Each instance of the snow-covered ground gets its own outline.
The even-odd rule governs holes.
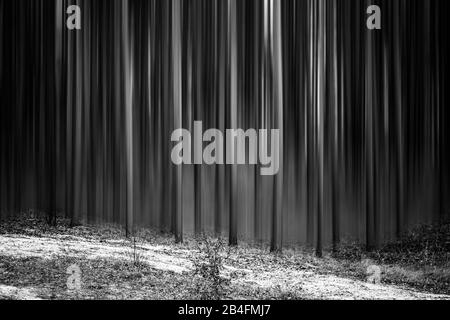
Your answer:
[[[255,256],[255,251],[252,255],[239,257],[246,263],[225,266],[225,272],[231,275],[232,282],[235,287],[248,287],[266,290],[274,289],[282,291],[298,292],[301,297],[309,299],[450,299],[450,296],[433,294],[420,292],[407,288],[384,284],[372,284],[364,281],[347,278],[331,274],[325,274],[318,272],[313,268],[283,263],[272,262],[266,268],[260,263],[251,263]],[[105,240],[89,239],[82,237],[58,235],[59,234],[39,236],[16,234],[0,234],[0,274],[6,271],[2,260],[7,258],[22,259],[32,258],[47,259],[70,258],[73,262],[78,259],[91,260],[105,259],[110,260],[130,260],[130,244],[125,240],[115,239]],[[156,244],[143,242],[138,244],[140,259],[150,268],[170,274],[188,275],[192,267],[192,257],[196,252],[186,246],[180,246],[164,244]],[[24,286],[20,287],[8,284],[4,284],[0,283],[0,298],[25,299],[38,299],[39,288],[35,286]],[[13,273],[7,277],[16,277]]]

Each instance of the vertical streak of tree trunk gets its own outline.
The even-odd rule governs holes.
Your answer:
[[[237,111],[238,96],[237,88],[238,90],[237,63],[237,23],[236,18],[237,15],[236,8],[238,0],[228,0],[229,41],[230,55],[229,53],[230,75],[230,125],[229,129],[237,129]],[[238,240],[237,237],[237,196],[238,192],[237,175],[237,164],[231,164],[230,183],[230,202],[229,237],[229,245],[237,245]],[[231,151],[231,159],[236,159],[236,146],[233,142],[233,147]],[[231,143],[231,141],[227,141],[227,143]]]
[[[274,109],[274,127],[280,131],[279,150],[279,170],[274,179],[274,203],[272,225],[271,251],[279,251],[282,247],[282,220],[283,198],[283,91],[282,56],[281,18],[281,0],[271,0],[271,41],[272,49],[271,51],[272,57],[273,90],[274,92],[272,96]],[[271,146],[273,152],[275,146]]]
[[[217,0],[218,32],[218,69],[219,71],[217,76],[218,78],[217,85],[218,83],[217,106],[218,110],[216,115],[217,117],[217,127],[221,132],[225,132],[226,102],[226,82],[227,54],[226,56],[227,41],[226,37],[227,31],[227,15],[222,12],[226,11],[222,9],[229,5],[221,0]],[[216,165],[216,175],[217,179],[216,194],[216,204],[215,231],[216,235],[220,235],[222,228],[222,218],[226,210],[224,210],[224,204],[226,179],[225,175],[226,171],[223,165]]]
[[[366,248],[368,251],[374,248],[374,198],[374,174],[373,151],[374,147],[373,142],[373,132],[374,94],[374,88],[375,84],[372,80],[374,73],[374,61],[373,30],[366,30],[365,57],[365,90],[364,94],[365,98],[365,112],[366,144],[366,152],[365,156],[366,168]]]
[[[317,231],[316,256],[321,257],[322,255],[322,243],[324,200],[323,178],[324,162],[324,132],[325,92],[325,59],[326,43],[325,30],[326,20],[325,22],[326,12],[325,1],[321,0],[318,0],[318,24],[317,73],[317,123],[317,156],[318,162],[317,166],[318,170],[318,197],[317,220]]]
[[[73,50],[75,57],[73,57],[74,61],[74,70],[73,71],[75,79],[73,83],[73,87],[70,89],[74,91],[72,103],[74,107],[73,119],[74,117],[74,132],[71,133],[74,138],[74,143],[73,147],[74,157],[73,167],[74,171],[73,176],[73,202],[74,200],[73,209],[73,213],[71,221],[71,225],[79,224],[81,219],[82,199],[81,191],[82,164],[82,152],[83,148],[82,133],[83,128],[82,123],[83,108],[82,101],[82,72],[81,74],[82,66],[82,45],[81,36],[79,33],[73,36],[72,40],[75,45]]]
[[[130,54],[130,50],[132,42],[130,39],[128,15],[128,2],[122,1],[122,17],[123,27],[122,31],[123,47],[123,64],[125,80],[124,82],[125,96],[125,131],[126,139],[125,137],[126,149],[126,227],[125,227],[127,236],[133,233],[133,109],[132,100],[133,80],[133,76],[131,72],[132,68],[132,54]]]
[[[332,55],[333,59],[332,64],[332,75],[331,82],[332,90],[333,118],[331,119],[332,125],[330,126],[333,130],[330,130],[331,135],[330,139],[332,159],[331,170],[331,183],[332,193],[331,198],[332,222],[332,250],[336,252],[340,237],[340,225],[339,202],[339,185],[338,181],[339,155],[339,134],[338,111],[339,107],[338,80],[338,32],[338,20],[337,3],[333,2],[332,5],[333,23],[331,27],[333,35],[332,40],[332,47],[333,51]]]
[[[173,93],[174,115],[174,129],[182,128],[182,93],[181,80],[182,80],[181,69],[181,0],[173,0],[172,5],[172,42],[173,76]],[[182,192],[182,164],[176,167],[176,184],[175,188],[176,192],[174,193],[176,210],[175,211],[176,215],[175,222],[175,241],[178,243],[183,241],[183,215]]]
[[[402,42],[400,25],[400,21],[394,21],[394,54],[395,76],[395,80],[396,88],[395,86],[396,120],[396,149],[397,153],[396,160],[396,171],[397,175],[396,180],[396,188],[397,192],[396,203],[396,236],[398,239],[401,235],[403,226],[404,204],[404,178],[403,173],[404,169],[403,167],[404,163],[403,156],[403,117],[402,113],[403,97],[402,72],[402,61],[401,54]],[[401,1],[394,4],[394,17],[399,13]]]

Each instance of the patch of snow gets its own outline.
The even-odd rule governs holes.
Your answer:
[[[401,288],[393,285],[377,284],[344,278],[332,275],[322,275],[307,271],[294,271],[283,269],[272,272],[253,273],[237,281],[256,283],[259,287],[268,288],[277,286],[283,288],[298,287],[303,295],[312,299],[360,299],[375,300],[380,299],[397,300],[410,300],[419,299],[423,300],[432,299],[450,299],[450,296],[417,292],[413,290]]]
[[[23,300],[42,300],[34,293],[34,289],[22,288],[18,288],[13,286],[9,286],[0,284],[0,299],[4,298],[2,297],[7,297],[8,299]]]
[[[121,260],[130,259],[133,250],[130,245],[125,242],[122,246],[113,246],[99,242],[97,243],[91,241],[81,240],[60,240],[52,238],[23,236],[8,236],[0,235],[0,255],[19,257],[27,257],[50,258],[59,255],[67,255],[73,257],[82,257],[88,259],[97,259],[102,258],[109,259],[113,258]],[[164,271],[170,271],[180,273],[188,271],[191,264],[187,259],[180,258],[160,252],[162,247],[158,246],[155,251],[152,246],[146,245],[145,250],[139,251],[142,261],[156,269]]]

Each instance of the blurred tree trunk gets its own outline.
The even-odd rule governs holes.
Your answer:
[[[238,90],[237,63],[237,23],[236,0],[228,0],[229,41],[230,55],[229,53],[230,73],[230,125],[228,129],[237,129],[237,111],[238,95],[237,88]],[[238,241],[237,236],[237,194],[238,190],[237,177],[237,165],[235,164],[236,156],[236,146],[233,142],[233,146],[230,157],[233,159],[233,164],[231,164],[230,183],[230,204],[229,227],[229,245],[237,245]],[[227,144],[232,142],[227,140]]]
[[[82,124],[83,106],[81,96],[82,98],[82,43],[81,34],[79,33],[73,36],[74,50],[75,55],[74,70],[71,71],[75,74],[75,79],[72,88],[74,92],[72,98],[72,102],[74,107],[73,114],[74,121],[73,126],[73,133],[71,133],[74,138],[73,143],[73,151],[74,155],[73,168],[73,213],[71,219],[71,226],[78,225],[81,221],[82,197],[82,169],[83,147],[82,132],[83,128]]]
[[[279,130],[279,165],[275,164],[275,167],[279,166],[279,171],[274,177],[274,197],[272,225],[271,246],[270,251],[280,251],[282,248],[282,220],[283,198],[283,86],[282,61],[281,10],[281,0],[271,0],[270,7],[270,22],[272,23],[271,38],[272,49],[273,83],[273,93],[272,98],[274,112],[273,127]],[[272,144],[271,149],[272,155],[274,152],[274,147]]]
[[[324,128],[325,96],[325,60],[325,46],[326,40],[325,36],[326,16],[326,6],[325,1],[319,0],[316,6],[318,18],[318,44],[317,53],[318,54],[317,67],[317,118],[317,156],[318,162],[317,166],[318,172],[318,194],[317,223],[316,256],[321,257],[322,255],[322,242],[324,201],[323,177],[324,163]]]
[[[173,93],[174,115],[174,130],[182,128],[182,97],[181,50],[181,0],[173,0],[172,5],[172,33],[173,77]],[[182,192],[182,166],[181,164],[175,168],[175,192],[173,195],[175,199],[175,225],[174,229],[175,235],[175,241],[178,243],[183,241],[183,215]]]
[[[133,88],[132,75],[131,73],[133,61],[132,62],[130,51],[132,47],[132,41],[130,38],[128,15],[128,2],[123,1],[121,10],[123,27],[122,32],[123,47],[122,47],[124,75],[125,77],[124,85],[125,103],[125,126],[126,162],[126,235],[128,236],[133,233],[133,155],[133,115],[132,92]]]
[[[366,40],[365,51],[366,55],[365,64],[365,107],[366,151],[365,155],[366,169],[366,250],[371,251],[374,247],[374,218],[375,212],[374,208],[375,204],[374,193],[374,151],[373,131],[374,97],[375,84],[373,80],[374,72],[374,60],[373,31],[369,29],[366,33]]]
[[[400,26],[400,21],[396,20],[394,23],[394,54],[395,76],[395,103],[396,131],[395,135],[396,141],[396,195],[397,193],[396,202],[396,237],[400,238],[403,226],[404,204],[404,167],[403,169],[404,161],[403,156],[404,152],[403,143],[403,114],[402,110],[403,102],[402,68],[401,48],[402,40]],[[400,10],[400,2],[394,3],[394,16],[398,15]]]
[[[338,56],[339,52],[338,47],[338,32],[339,28],[338,21],[337,4],[333,2],[331,3],[332,9],[333,24],[329,25],[328,28],[329,32],[333,34],[332,41],[332,49],[330,54],[332,57],[332,65],[331,76],[329,77],[331,94],[332,101],[330,103],[333,109],[329,119],[330,119],[329,151],[331,155],[331,184],[332,192],[331,196],[332,236],[332,248],[333,252],[337,251],[340,238],[340,225],[339,202],[339,184],[338,180],[339,172],[339,136],[340,136],[338,119],[339,107],[338,78]]]

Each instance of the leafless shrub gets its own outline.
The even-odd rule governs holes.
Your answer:
[[[195,294],[199,299],[206,300],[219,300],[223,298],[231,280],[223,274],[224,266],[224,262],[229,258],[229,252],[225,241],[220,238],[210,238],[205,234],[203,234],[196,238],[196,247],[198,252],[199,253],[192,258],[194,279],[194,286]]]
[[[142,242],[142,240],[137,236],[135,235],[129,238],[129,250],[127,251],[127,255],[129,259],[129,260],[135,267],[140,269],[143,266],[144,262],[144,254],[141,246]]]

